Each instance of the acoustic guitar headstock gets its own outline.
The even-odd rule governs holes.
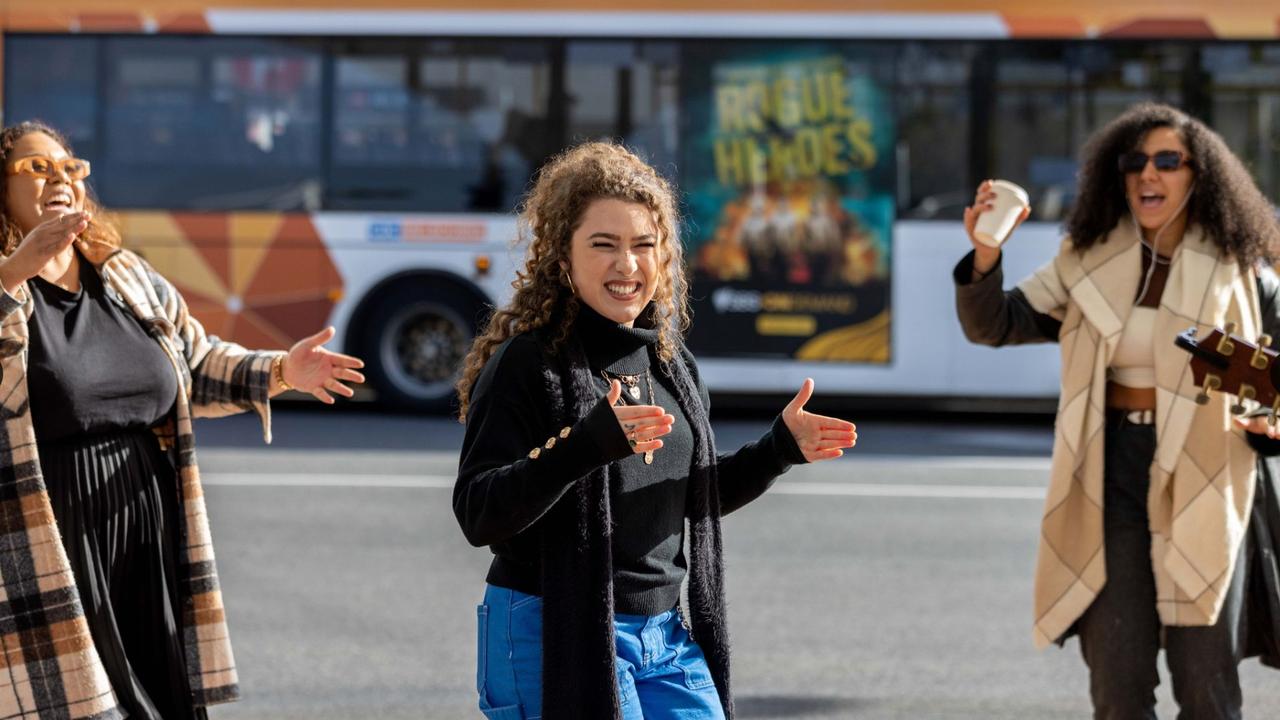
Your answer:
[[[1208,402],[1208,392],[1220,392],[1236,396],[1237,400],[1230,409],[1234,414],[1241,414],[1247,411],[1242,401],[1251,400],[1271,409],[1271,417],[1273,424],[1280,407],[1280,396],[1276,389],[1280,382],[1280,363],[1275,362],[1280,353],[1269,348],[1272,338],[1264,333],[1254,343],[1235,334],[1235,323],[1227,323],[1223,329],[1214,328],[1203,338],[1197,338],[1194,327],[1179,335],[1174,343],[1191,354],[1190,365],[1195,383],[1202,389],[1195,400],[1202,405]]]

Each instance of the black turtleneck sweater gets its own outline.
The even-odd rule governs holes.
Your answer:
[[[454,499],[454,510],[469,541],[478,546],[490,545],[495,555],[487,579],[490,584],[540,596],[538,522],[573,484],[596,468],[613,462],[614,485],[611,489],[613,582],[615,613],[657,615],[676,606],[686,569],[683,545],[686,495],[693,450],[692,432],[655,354],[656,330],[621,326],[582,306],[574,330],[582,340],[601,400],[561,438],[563,428],[554,426],[541,372],[542,356],[533,334],[523,334],[505,342],[490,358],[473,388]],[[760,496],[790,465],[805,462],[802,454],[780,416],[761,440],[717,458],[722,514],[727,514]],[[675,425],[649,466],[629,446],[622,430],[604,398],[609,386],[605,376],[639,376],[640,399],[633,399],[624,386],[623,399],[630,404],[648,404],[651,377],[654,402],[676,417]],[[704,406],[710,405],[707,393],[699,378],[698,385]],[[535,459],[528,456],[534,447],[541,448]],[[557,440],[551,449],[544,447],[552,436]]]

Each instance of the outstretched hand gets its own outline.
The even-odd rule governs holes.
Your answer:
[[[311,336],[298,341],[289,350],[282,369],[285,381],[298,391],[308,393],[327,404],[335,403],[332,393],[351,398],[355,392],[343,382],[363,383],[365,378],[356,370],[365,366],[361,360],[353,356],[331,352],[322,345],[333,339],[336,330],[330,326]]]
[[[842,457],[844,448],[853,448],[857,439],[856,427],[853,423],[840,419],[815,414],[805,411],[804,406],[812,396],[814,388],[814,380],[806,378],[794,399],[782,411],[783,420],[808,462],[814,462]]]

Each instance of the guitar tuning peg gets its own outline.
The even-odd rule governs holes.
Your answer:
[[[1200,405],[1204,405],[1208,403],[1209,397],[1208,392],[1218,390],[1221,386],[1221,379],[1216,375],[1208,373],[1205,377],[1202,389],[1195,398],[1195,402]]]
[[[1236,345],[1231,341],[1230,336],[1235,333],[1236,325],[1234,322],[1227,322],[1224,327],[1222,336],[1217,345],[1217,352],[1224,356],[1229,356],[1233,354]]]
[[[1267,356],[1263,349],[1270,346],[1272,339],[1268,334],[1261,334],[1257,340],[1258,347],[1254,352],[1250,360],[1250,364],[1254,369],[1264,370],[1268,367],[1269,363]]]
[[[1242,383],[1237,396],[1237,401],[1232,404],[1230,408],[1231,413],[1235,415],[1243,415],[1247,409],[1243,403],[1252,400],[1256,399],[1256,391],[1254,387],[1248,384]]]

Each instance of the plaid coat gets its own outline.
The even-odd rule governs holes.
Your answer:
[[[1061,320],[1062,386],[1056,423],[1051,478],[1043,515],[1035,587],[1035,642],[1040,648],[1062,637],[1092,602],[1106,582],[1103,523],[1104,417],[1107,370],[1138,292],[1141,245],[1133,222],[1123,218],[1104,240],[1079,253],[1066,239],[1057,256],[1018,286],[1034,310]],[[1200,406],[1187,355],[1162,344],[1155,355],[1157,441],[1148,500],[1157,613],[1165,626],[1210,626],[1217,620],[1247,528],[1255,488],[1256,456],[1242,430],[1232,424],[1231,397],[1218,392]],[[1203,337],[1213,327],[1235,322],[1239,336],[1255,338],[1262,329],[1256,280],[1195,224],[1189,225],[1171,263],[1155,321],[1155,337],[1169,343],[1180,332],[1194,325]]]
[[[113,719],[123,717],[93,642],[45,488],[30,411],[26,376],[28,327],[33,305],[24,283],[12,297],[0,291],[0,525],[0,720],[37,720],[69,718]],[[229,641],[194,446],[192,417],[225,415],[253,409],[262,417],[267,442],[271,441],[268,396],[271,364],[276,353],[254,352],[206,335],[175,288],[133,252],[79,241],[76,246],[102,276],[109,298],[132,311],[166,352],[180,381],[174,411],[157,435],[173,461],[180,486],[182,514],[179,571],[185,650],[194,705],[231,701],[238,697],[237,676]],[[103,361],[128,362],[125,357]]]

